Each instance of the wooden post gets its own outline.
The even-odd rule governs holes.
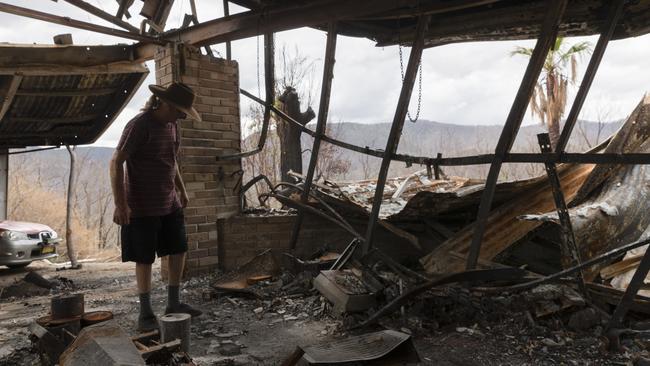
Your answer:
[[[163,344],[177,339],[181,339],[181,350],[188,353],[190,349],[190,331],[191,317],[189,314],[181,313],[171,313],[160,318],[161,332],[161,340]]]
[[[228,17],[230,15],[229,8],[229,1],[227,0],[223,0],[224,12],[224,17]],[[232,42],[228,41],[226,43],[226,56],[227,60],[231,60],[231,43]]]
[[[67,254],[71,262],[71,269],[76,269],[80,267],[77,261],[76,253],[74,248],[72,226],[71,227],[72,213],[72,197],[74,190],[75,181],[74,177],[75,171],[75,161],[76,159],[74,149],[67,145],[66,146],[70,156],[70,163],[68,187],[66,209],[66,238]]]

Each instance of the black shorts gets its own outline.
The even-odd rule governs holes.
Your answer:
[[[132,261],[138,263],[149,264],[154,263],[156,254],[161,257],[173,254],[179,254],[187,251],[187,241],[184,220],[183,209],[178,209],[170,214],[163,216],[141,217],[131,218],[129,224],[121,227],[122,262],[127,262]]]

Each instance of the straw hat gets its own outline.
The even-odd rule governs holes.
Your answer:
[[[190,87],[183,83],[174,82],[166,88],[155,84],[149,85],[149,88],[154,95],[173,106],[180,111],[185,113],[188,116],[198,121],[201,121],[201,115],[192,107],[195,97],[195,93]]]

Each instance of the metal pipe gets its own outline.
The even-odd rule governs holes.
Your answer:
[[[587,260],[580,264],[548,276],[539,278],[531,281],[510,286],[500,287],[476,287],[472,288],[472,291],[479,291],[487,293],[516,292],[528,290],[545,283],[551,282],[573,274],[583,269],[591,266],[617,257],[624,254],[628,251],[645,245],[650,244],[650,238],[630,243]]]
[[[265,193],[259,196],[262,197],[271,197],[276,199],[283,204],[289,206],[300,208],[313,214],[321,217],[339,226],[349,233],[354,237],[360,240],[364,240],[363,236],[362,236],[354,230],[350,230],[347,226],[336,219],[326,214],[319,210],[307,205],[303,205],[303,204],[288,197],[275,193]]]
[[[274,37],[273,33],[268,33],[264,35],[264,57],[265,79],[265,84],[266,102],[258,101],[265,107],[262,126],[257,148],[250,151],[234,154],[216,157],[217,161],[235,160],[248,157],[259,153],[263,150],[268,134],[268,130],[270,125],[271,113],[271,108],[275,101],[275,66],[274,62],[275,58],[274,47]],[[242,94],[246,95],[243,90]]]

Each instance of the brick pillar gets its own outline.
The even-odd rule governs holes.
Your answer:
[[[241,170],[241,160],[217,162],[215,157],[240,152],[240,135],[238,65],[236,61],[230,61],[201,54],[195,49],[169,46],[159,48],[155,55],[157,84],[165,86],[175,80],[183,82],[193,88],[196,94],[195,107],[202,116],[202,122],[191,120],[180,121],[181,145],[180,157],[178,162],[190,201],[185,211],[189,250],[186,265],[186,275],[190,276],[211,271],[218,267],[217,219],[229,218],[239,213],[239,191],[233,191],[241,175],[236,173]]]

